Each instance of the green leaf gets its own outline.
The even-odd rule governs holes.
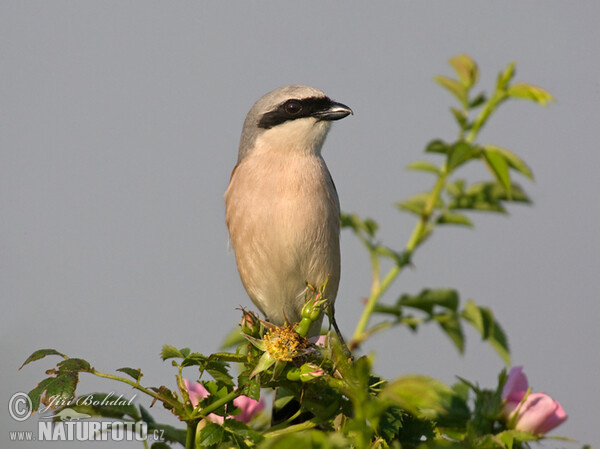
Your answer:
[[[233,380],[231,376],[228,372],[229,365],[224,362],[216,361],[211,361],[206,365],[206,370],[216,381],[221,382],[227,385],[233,386],[234,384]]]
[[[275,360],[268,352],[264,352],[251,374],[250,377],[251,379],[258,374],[268,369],[275,363]]]
[[[460,225],[469,227],[473,227],[471,220],[466,216],[461,214],[448,212],[443,212],[438,218],[436,222],[439,224],[445,224]]]
[[[543,106],[547,105],[555,100],[551,94],[543,88],[533,85],[521,82],[520,83],[516,83],[510,86],[507,91],[508,96],[514,98],[526,99],[534,101]]]
[[[487,166],[495,178],[506,191],[509,200],[511,197],[511,183],[508,163],[502,154],[492,149],[484,150],[484,158]]]
[[[374,237],[376,232],[378,228],[378,224],[373,220],[369,218],[363,220],[357,214],[351,214],[341,213],[341,228],[348,227],[352,228],[354,232],[359,234],[362,232],[366,233],[369,237]]]
[[[178,349],[173,346],[169,345],[164,345],[161,352],[161,357],[163,361],[172,358],[184,358],[184,356]]]
[[[49,355],[59,355],[64,358],[68,358],[63,354],[53,349],[40,349],[31,354],[20,367],[19,370],[23,368],[26,365],[34,361],[40,360],[41,359]]]
[[[505,188],[497,182],[484,182],[471,185],[465,190],[456,194],[455,192],[447,191],[453,197],[448,206],[450,210],[462,209],[465,210],[474,210],[507,213],[501,202],[509,200]],[[530,203],[529,199],[522,189],[518,184],[511,183],[510,190],[512,195],[510,201],[515,202]]]
[[[486,102],[487,98],[485,92],[482,92],[479,94],[474,98],[470,101],[469,106],[470,109],[474,109],[480,106]]]
[[[218,444],[222,442],[224,434],[224,428],[216,423],[206,421],[204,427],[197,432],[195,441],[196,447],[206,447]]]
[[[501,91],[505,91],[508,85],[514,76],[515,74],[515,63],[511,61],[508,65],[506,69],[498,75],[497,88]]]
[[[470,127],[470,125],[468,121],[468,117],[467,115],[463,110],[452,107],[450,109],[456,121],[459,126],[463,131],[467,131]]]
[[[430,377],[417,375],[411,375],[392,380],[383,390],[380,397],[389,399],[404,409],[415,415],[436,421],[440,427],[463,425],[469,417],[470,413],[466,404],[456,392],[441,382]]]
[[[148,431],[149,435],[152,431],[156,430],[160,431],[160,436],[166,440],[166,441],[179,443],[185,447],[186,441],[186,437],[187,435],[186,430],[177,428],[170,425],[163,424],[152,422],[148,422]]]
[[[480,153],[479,149],[464,141],[459,141],[453,144],[448,154],[447,161],[447,167],[448,173],[466,162],[471,159],[479,157]]]
[[[133,378],[134,380],[139,381],[143,375],[141,372],[141,369],[135,369],[127,367],[123,367],[116,370],[116,371],[125,373],[126,374]]]
[[[459,296],[455,290],[447,289],[437,289],[433,290],[429,289],[425,289],[416,295],[409,295],[405,294],[401,296],[397,303],[398,306],[412,307],[423,311],[431,315],[433,314],[435,306],[439,306],[454,311],[458,310]]]
[[[466,105],[468,92],[467,88],[460,82],[450,78],[443,76],[439,75],[434,77],[434,80],[450,92],[458,99],[461,104]]]
[[[479,71],[477,65],[470,56],[463,54],[459,54],[449,60],[450,65],[454,68],[461,82],[465,87],[469,88],[473,86],[478,80],[479,75]]]
[[[261,442],[264,438],[261,434],[248,426],[242,422],[238,421],[234,419],[226,419],[223,425],[225,429],[230,435],[230,437],[238,437],[244,440],[249,440],[255,443]],[[243,442],[242,440],[243,447],[249,447]]]
[[[75,372],[61,372],[59,371],[56,376],[47,378],[42,381],[32,390],[28,394],[32,402],[32,412],[37,410],[41,402],[47,405],[64,403],[70,401],[74,396],[78,380],[78,374]],[[56,406],[51,407],[56,409]]]
[[[57,365],[59,371],[64,372],[89,372],[91,369],[90,363],[85,360],[77,358],[71,358],[60,362]]]
[[[241,334],[239,326],[234,327],[227,336],[226,336],[221,344],[220,349],[225,349],[235,347],[246,341]]]
[[[477,306],[473,301],[469,300],[466,304],[464,309],[460,315],[475,328],[480,332],[483,341],[488,341],[508,366],[510,364],[510,356],[508,342],[505,334],[489,308]]]
[[[533,174],[531,170],[527,164],[519,157],[514,153],[504,148],[493,145],[486,145],[483,147],[485,152],[495,152],[501,155],[506,161],[511,168],[517,171],[532,180],[534,179]]]
[[[396,205],[399,209],[410,212],[419,216],[421,216],[424,212],[425,206],[431,195],[431,192],[422,192],[411,197],[404,201],[396,203]],[[441,208],[443,204],[442,200],[438,197],[434,208]]]
[[[450,148],[450,146],[443,141],[438,139],[432,141],[425,147],[425,152],[447,154]]]
[[[94,393],[80,396],[74,401],[76,405],[68,405],[67,407],[71,408],[80,413],[84,413],[96,417],[116,418],[121,419],[128,416],[135,421],[141,420],[141,416],[138,412],[137,408],[133,404],[129,404],[130,399],[121,398],[113,393],[109,394],[105,393]]]
[[[154,442],[150,447],[150,449],[172,449],[171,446],[170,446],[163,442]]]
[[[444,314],[436,315],[432,318],[437,321],[441,328],[455,345],[461,355],[464,351],[464,336],[460,320],[460,316],[455,312],[452,312]]]
[[[513,449],[514,442],[520,442],[537,441],[539,438],[532,434],[525,432],[514,430],[506,430],[496,435],[496,437],[502,441],[507,449]]]
[[[402,425],[403,423],[402,418],[405,413],[398,406],[392,406],[388,407],[382,415],[378,427],[378,432],[388,443],[392,441],[398,434],[399,430],[403,427]]]
[[[414,170],[431,172],[437,174],[439,174],[439,168],[434,164],[428,161],[417,160],[410,163],[406,168],[406,169],[410,170]]]

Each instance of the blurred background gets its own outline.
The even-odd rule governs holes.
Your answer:
[[[240,317],[238,306],[251,306],[239,280],[232,251],[228,249],[223,197],[236,157],[241,126],[251,104],[267,91],[292,82],[311,85],[353,108],[355,115],[333,125],[323,153],[337,186],[343,210],[375,218],[381,225],[380,237],[386,244],[402,249],[416,221],[413,216],[397,211],[392,203],[431,187],[432,176],[404,169],[433,137],[453,141],[458,131],[449,110],[455,99],[431,80],[435,74],[454,75],[446,60],[459,53],[469,53],[481,66],[480,88],[491,89],[499,70],[516,60],[518,80],[548,88],[558,101],[545,109],[526,101],[509,101],[492,119],[479,138],[515,151],[533,167],[536,183],[516,177],[535,202],[533,206],[509,206],[510,216],[475,214],[475,229],[443,227],[417,252],[412,269],[406,270],[385,300],[394,302],[402,292],[415,293],[426,287],[450,287],[492,309],[509,337],[514,365],[523,365],[533,388],[560,400],[570,419],[552,433],[598,445],[599,297],[600,156],[597,146],[600,95],[599,2],[561,2],[304,2],[34,2],[4,1],[0,3],[0,209],[0,274],[2,371],[0,440],[4,447],[37,448],[43,443],[10,443],[9,430],[37,430],[37,416],[22,423],[10,419],[5,407],[14,392],[31,390],[57,360],[49,358],[16,371],[31,352],[46,347],[89,360],[99,371],[112,372],[123,365],[143,369],[143,384],[175,387],[174,369],[158,357],[163,343],[211,354]],[[377,372],[388,377],[419,372],[453,384],[456,374],[491,389],[504,362],[469,329],[465,356],[461,356],[433,324],[415,334],[396,328],[367,341],[362,351],[375,354]],[[337,303],[338,322],[347,336],[352,334],[370,287],[369,258],[354,236],[346,229],[342,234],[342,278]],[[109,381],[82,374],[78,392],[115,391],[129,399],[135,392]],[[177,424],[170,414],[157,406],[151,409],[157,420]],[[489,176],[482,167],[463,172],[472,182]],[[558,441],[544,443],[542,447],[579,446]],[[100,442],[77,446],[117,447],[116,443]],[[194,380],[198,373],[190,368],[186,376]]]

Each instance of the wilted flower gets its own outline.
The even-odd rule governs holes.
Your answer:
[[[230,416],[241,422],[247,423],[258,413],[264,408],[264,402],[261,397],[260,401],[257,401],[246,396],[241,395],[233,400],[233,404],[241,410],[241,414],[234,416]],[[198,382],[191,382],[186,379],[183,380],[189,395],[190,401],[195,408],[201,400],[206,398],[210,394],[202,384]],[[211,413],[206,417],[211,421],[219,424],[223,424],[225,417]]]
[[[545,393],[532,393],[527,396],[528,388],[528,382],[526,376],[522,371],[522,367],[515,367],[510,372],[506,383],[502,392],[502,397],[505,401],[503,409],[503,414],[509,423],[514,422],[514,429],[537,434],[545,434],[562,423],[567,420],[567,415],[559,402],[554,400]]]

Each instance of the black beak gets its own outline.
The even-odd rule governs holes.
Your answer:
[[[319,120],[324,120],[328,121],[339,120],[353,113],[352,109],[347,106],[343,104],[334,102],[332,101],[327,109],[322,110],[314,113],[312,115]]]

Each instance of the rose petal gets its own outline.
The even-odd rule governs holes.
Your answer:
[[[526,376],[523,372],[523,366],[518,366],[511,369],[506,383],[503,388],[501,397],[508,401],[517,402],[517,403],[521,401],[525,395],[528,389],[528,381]]]
[[[186,379],[183,379],[185,385],[188,392],[189,397],[193,407],[195,408],[201,400],[207,397],[209,393],[206,389],[201,383],[197,382],[191,382]]]
[[[566,420],[566,415],[559,403],[555,401],[549,396],[543,393],[532,393],[527,398],[519,411],[519,416],[515,425],[515,429],[536,434],[542,434],[547,432]]]
[[[258,413],[264,408],[264,402],[262,399],[259,401],[250,398],[246,396],[239,396],[233,400],[234,405],[240,409],[241,413],[235,416],[236,420],[246,423],[248,422]]]

